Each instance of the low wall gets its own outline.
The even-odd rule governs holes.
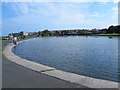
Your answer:
[[[65,80],[70,82],[79,84],[87,87],[94,88],[118,88],[118,84],[120,83],[116,82],[115,82],[107,80],[98,79],[85,76],[76,74],[63,71],[55,69],[55,68],[47,66],[34,62],[30,61],[26,59],[20,58],[20,57],[16,55],[12,52],[13,44],[12,45],[11,43],[7,45],[3,51],[3,52],[6,57],[7,58],[11,61],[18,64],[30,69],[34,70],[38,72],[39,72],[55,77]]]

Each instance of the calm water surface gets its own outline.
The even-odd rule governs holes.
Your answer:
[[[70,36],[66,37],[54,37],[38,38],[32,39],[21,43],[15,48],[13,50],[14,53],[23,58],[29,59],[29,60],[33,61],[49,66],[54,67],[58,69],[74,73],[87,76],[98,78],[106,79],[116,81],[118,81],[118,37],[108,38],[110,37],[103,37],[87,36],[89,37],[83,36]]]

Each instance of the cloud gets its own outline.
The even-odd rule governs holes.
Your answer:
[[[28,14],[28,7],[27,3],[25,4],[26,3],[22,3],[18,2],[20,3],[12,3],[11,6],[14,10],[16,14],[17,12],[17,16],[18,15]]]
[[[120,1],[118,0],[0,0],[3,2],[113,2],[118,3]]]
[[[87,15],[91,18],[96,18],[94,19],[99,18],[105,17],[104,16],[104,14],[96,12],[94,12]]]
[[[30,23],[32,20],[32,23],[40,23],[42,22],[48,24],[52,24],[56,25],[61,24],[70,24],[70,25],[74,23],[75,24],[82,23],[83,20],[84,22],[85,16],[84,14],[79,11],[81,11],[80,8],[81,10],[80,6],[79,8],[75,5],[71,3],[61,3],[58,5],[57,5],[54,3],[14,3],[13,5],[12,3],[13,10],[14,8],[15,14],[16,12],[18,16],[10,19],[10,21],[14,22],[27,23],[25,22]],[[76,7],[76,11],[75,9]]]
[[[118,10],[118,6],[114,6],[112,9],[113,13],[113,17],[112,15],[113,20],[116,20],[118,23],[118,12],[119,14]]]
[[[51,29],[56,29],[73,28],[102,28],[107,27],[112,24],[113,24],[117,23],[114,21],[117,20],[112,18],[109,16],[113,15],[115,19],[116,18],[115,15],[114,15],[110,13],[111,14],[107,16],[108,7],[105,11],[107,13],[103,13],[100,11],[104,8],[101,8],[101,10],[97,10],[95,7],[96,7],[96,3],[84,3],[66,2],[68,3],[64,2],[60,3],[56,2],[49,2],[51,3],[43,2],[38,3],[34,2],[35,3],[31,2],[27,3],[15,2],[17,3],[8,3],[10,9],[11,7],[14,12],[14,15],[16,12],[16,16],[8,18],[4,18],[3,22],[4,26],[4,30],[5,29],[11,28],[11,30],[15,30],[19,27],[18,26],[22,28],[25,31],[34,30],[39,31],[37,30],[46,28]],[[113,7],[112,11],[116,12],[116,7]],[[94,4],[94,7],[91,6]],[[108,5],[108,3],[105,4]],[[103,5],[102,5],[103,7],[105,6]],[[101,22],[102,19],[102,24]],[[101,7],[100,5],[99,7]]]
[[[114,13],[118,13],[118,7],[116,6],[112,8],[112,9]]]

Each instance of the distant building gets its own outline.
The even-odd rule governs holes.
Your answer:
[[[77,35],[77,31],[75,30],[69,30],[68,33],[68,35]]]
[[[27,32],[23,32],[24,37],[25,36],[28,36],[30,34]]]
[[[31,36],[34,34],[31,32],[29,32],[28,35]]]
[[[15,32],[11,33],[8,35],[9,40],[13,40],[11,39],[16,38],[18,39],[20,35],[20,33],[13,33]]]
[[[20,33],[10,33],[8,36],[12,38],[13,37],[19,37],[20,35]]]
[[[19,36],[28,36],[29,34],[30,33],[21,31],[19,34],[21,35]]]

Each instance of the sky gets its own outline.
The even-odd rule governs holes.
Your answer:
[[[111,25],[117,25],[118,23],[118,3],[114,2],[3,2],[0,5],[2,8],[2,22],[1,21],[2,25],[2,35],[7,35],[12,32],[18,32],[22,31],[27,32],[42,31],[46,29],[51,30],[71,29],[84,29],[103,28],[107,28]]]

